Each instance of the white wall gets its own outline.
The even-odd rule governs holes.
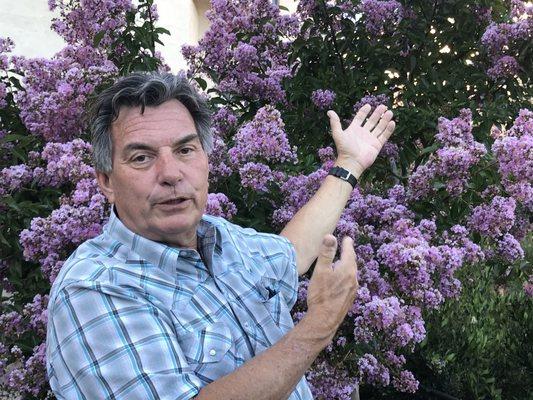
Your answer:
[[[55,14],[48,10],[47,0],[0,0],[0,37],[11,37],[15,43],[13,54],[31,57],[49,57],[61,49],[65,44],[62,38],[50,29],[50,24]],[[166,28],[171,32],[171,36],[165,35],[161,37],[166,46],[159,49],[166,61],[175,72],[186,67],[180,51],[182,44],[195,44],[207,28],[208,24],[204,14],[209,5],[209,0],[155,0],[160,17],[158,25]]]
[[[49,57],[59,50],[64,46],[64,40],[49,28],[54,14],[48,10],[47,0],[0,0],[0,37],[11,37],[15,43],[15,48],[12,54],[22,55],[30,57]]]
[[[11,37],[15,42],[14,54],[30,57],[49,57],[61,49],[65,44],[61,37],[50,29],[51,21],[55,14],[48,10],[47,0],[0,0],[0,37]],[[167,29],[171,32],[171,36],[165,35],[161,37],[165,45],[159,48],[163,56],[174,72],[187,67],[181,55],[181,45],[186,44],[196,44],[207,29],[209,24],[205,14],[209,7],[209,0],[156,0],[159,16],[159,21],[158,25]],[[279,2],[291,11],[295,10],[297,2],[293,0],[283,0]]]

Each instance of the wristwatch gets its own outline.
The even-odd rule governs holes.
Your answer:
[[[332,168],[331,168],[328,175],[332,175],[350,183],[352,186],[354,189],[357,183],[357,180],[354,175],[347,170],[341,167],[336,166]]]

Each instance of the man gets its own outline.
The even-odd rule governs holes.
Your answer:
[[[167,74],[136,74],[121,80],[100,95],[92,124],[95,165],[99,186],[114,208],[102,235],[82,244],[65,263],[51,290],[47,344],[47,360],[50,385],[59,399],[308,399],[313,398],[303,375],[322,349],[328,345],[353,302],[357,288],[355,256],[351,239],[344,238],[340,260],[333,268],[332,263],[336,250],[336,240],[331,234],[353,187],[343,172],[327,177],[318,192],[294,217],[279,236],[242,228],[219,218],[203,215],[208,193],[208,154],[211,149],[210,118],[205,102],[183,78]],[[343,131],[336,113],[329,113],[332,132],[338,151],[337,166],[358,177],[372,163],[394,128],[391,112],[379,106],[366,121],[370,106],[361,109],[348,129]],[[304,274],[318,256],[308,292],[308,313],[295,327],[289,313],[296,299],[297,273]]]

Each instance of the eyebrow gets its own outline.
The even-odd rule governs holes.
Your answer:
[[[133,142],[128,144],[124,147],[122,151],[122,155],[128,154],[136,150],[154,150],[154,148],[146,143],[138,142]],[[194,133],[188,135],[173,143],[171,147],[176,148],[197,139],[199,140],[199,136]]]

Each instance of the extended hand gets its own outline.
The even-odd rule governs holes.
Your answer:
[[[328,111],[332,133],[338,156],[336,164],[347,169],[358,178],[364,170],[372,165],[382,148],[393,132],[395,128],[395,122],[391,120],[394,114],[383,105],[378,106],[369,118],[366,119],[372,107],[367,104],[359,109],[351,124],[343,131],[340,120],[337,114],[333,110]]]
[[[333,235],[328,234],[323,239],[313,274],[310,281],[307,294],[308,316],[319,322],[320,329],[324,330],[327,336],[332,336],[336,331],[353,304],[358,288],[356,258],[353,245],[353,241],[349,236],[343,239],[340,259],[336,263],[332,263],[336,253],[337,241]]]

